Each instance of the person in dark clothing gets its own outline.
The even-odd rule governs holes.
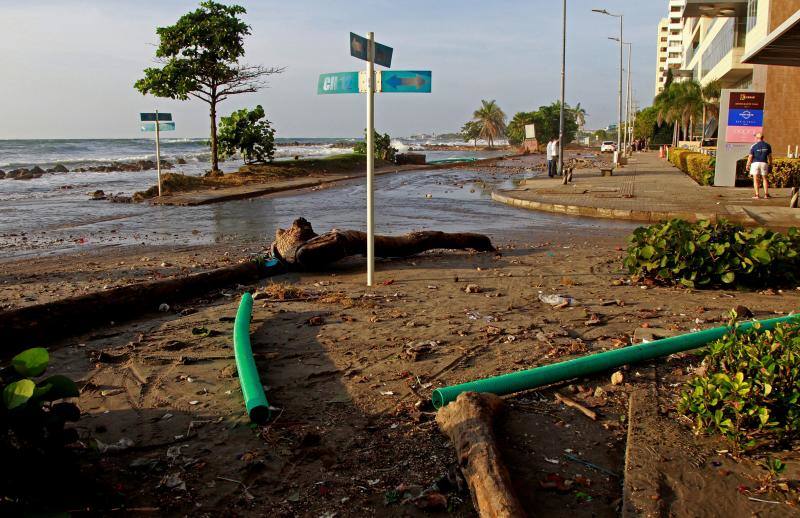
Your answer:
[[[759,177],[761,177],[764,189],[765,197],[769,199],[767,174],[772,163],[772,150],[770,144],[764,141],[764,135],[759,132],[756,136],[757,141],[751,148],[749,153],[746,167],[753,179],[754,193],[754,199],[760,199],[759,182]]]

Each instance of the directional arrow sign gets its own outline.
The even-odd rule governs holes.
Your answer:
[[[368,61],[368,39],[351,32],[350,35],[350,46],[351,56]],[[393,49],[385,45],[375,42],[375,52],[374,63],[389,68],[391,64]]]
[[[383,70],[379,71],[380,77],[379,86],[380,84],[380,92],[387,93],[430,93],[432,85],[432,71],[399,71]]]
[[[340,94],[359,93],[359,72],[340,72],[334,73],[320,74],[318,82],[318,94]]]

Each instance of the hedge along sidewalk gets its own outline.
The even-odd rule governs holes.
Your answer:
[[[598,168],[574,170],[572,185],[563,186],[560,178],[552,179],[545,176],[526,180],[518,188],[492,192],[492,199],[520,208],[578,216],[649,222],[656,222],[679,217],[688,221],[724,219],[747,226],[765,226],[779,230],[800,225],[800,210],[788,208],[790,189],[771,189],[772,199],[752,200],[752,188],[735,188],[702,186],[653,152],[635,153],[626,167],[614,169],[614,177],[601,177]]]

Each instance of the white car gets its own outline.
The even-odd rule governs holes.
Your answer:
[[[603,141],[600,148],[601,153],[612,153],[616,151],[616,143],[613,141]]]

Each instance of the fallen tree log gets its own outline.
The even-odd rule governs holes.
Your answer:
[[[42,342],[76,335],[94,328],[109,326],[112,321],[119,322],[132,319],[144,313],[158,311],[161,303],[172,303],[206,293],[217,288],[256,281],[266,273],[267,269],[263,262],[248,261],[244,263],[180,277],[134,284],[35,305],[0,312],[0,335],[3,339],[0,357],[10,356],[28,347],[41,346]]]
[[[302,217],[295,220],[289,229],[278,229],[271,249],[273,256],[294,267],[306,269],[319,269],[346,257],[356,255],[366,255],[367,243],[366,233],[353,230],[334,230],[321,235],[315,233],[310,223]],[[375,256],[385,258],[406,257],[435,249],[452,249],[486,251],[495,251],[490,238],[482,234],[472,233],[448,233],[437,231],[420,231],[398,236],[375,235]]]
[[[461,469],[470,488],[474,505],[480,516],[485,518],[526,517],[525,512],[513,491],[509,473],[502,461],[493,429],[493,420],[503,407],[503,400],[496,395],[487,393],[466,392],[459,395],[457,399],[438,411],[436,419],[441,431],[450,439],[455,448]]]

